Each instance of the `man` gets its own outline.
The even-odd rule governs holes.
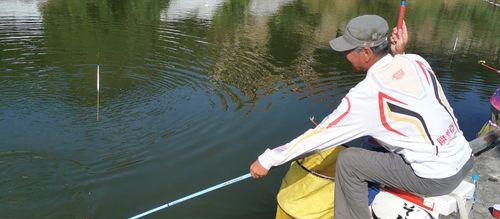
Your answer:
[[[348,92],[338,107],[317,126],[288,143],[272,150],[268,149],[250,166],[250,172],[255,179],[265,176],[270,168],[284,163],[302,154],[335,146],[363,136],[370,136],[389,151],[388,153],[371,151],[360,148],[347,148],[340,153],[336,166],[334,213],[336,219],[369,218],[367,182],[374,182],[427,196],[443,195],[449,193],[461,182],[472,167],[471,148],[459,128],[452,110],[434,73],[428,63],[421,56],[409,54],[391,56],[388,52],[389,43],[387,38],[388,24],[383,18],[375,15],[365,15],[354,18],[347,24],[344,35],[332,40],[329,45],[336,51],[343,52],[346,58],[352,65],[355,71],[366,73],[366,77]],[[406,27],[401,30],[396,30],[391,37],[391,49],[395,54],[404,52]]]

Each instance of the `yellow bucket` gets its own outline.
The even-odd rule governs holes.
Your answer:
[[[335,175],[335,165],[338,155],[345,147],[341,146],[337,146],[321,152],[314,154],[296,162],[292,162],[288,171],[283,180],[277,196],[278,206],[277,205],[276,219],[288,219],[292,218],[309,219],[314,219],[333,218],[334,185],[333,178]]]

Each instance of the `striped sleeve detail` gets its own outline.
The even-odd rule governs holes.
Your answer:
[[[345,97],[348,105],[346,112],[343,113],[337,118],[329,124],[328,124],[327,128],[330,128],[339,123],[349,112],[351,108],[351,104],[349,99],[347,96]]]

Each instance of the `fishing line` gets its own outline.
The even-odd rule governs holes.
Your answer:
[[[99,104],[100,88],[100,69],[99,65],[97,65],[96,76],[96,84],[97,92],[96,109],[96,121],[99,121]]]

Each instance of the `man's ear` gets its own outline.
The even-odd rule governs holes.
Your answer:
[[[375,58],[374,55],[373,51],[370,49],[372,48],[364,47],[361,52],[362,61],[366,63],[370,62],[371,60],[371,59]]]

